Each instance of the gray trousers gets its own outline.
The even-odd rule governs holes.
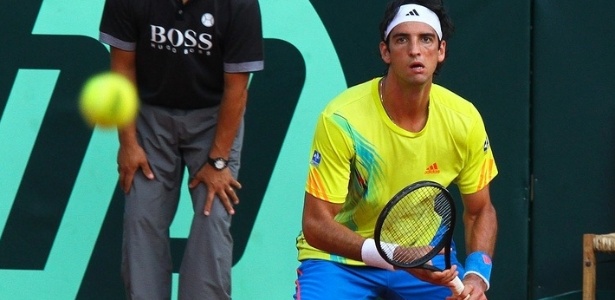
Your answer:
[[[125,284],[127,299],[143,299],[148,300],[171,299],[172,268],[169,229],[177,210],[184,170],[188,170],[191,178],[206,162],[215,132],[218,107],[194,110],[178,110],[142,105],[137,121],[138,140],[145,151],[155,177],[154,181],[147,179],[140,170],[136,173],[131,190],[126,194],[122,259],[122,275]],[[230,232],[231,217],[218,199],[214,199],[211,214],[207,217],[202,214],[207,190],[203,183],[190,191],[194,213],[186,248],[180,268],[178,293],[180,299],[207,299],[222,300],[231,298],[231,275],[233,242]],[[243,136],[243,121],[234,143],[229,163],[229,167],[234,177],[238,174]]]

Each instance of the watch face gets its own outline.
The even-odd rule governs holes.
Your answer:
[[[229,163],[223,158],[219,157],[217,158],[208,158],[208,163],[218,170],[222,170],[227,167],[227,163]]]
[[[226,165],[224,161],[220,159],[215,161],[214,166],[218,169],[223,169]]]

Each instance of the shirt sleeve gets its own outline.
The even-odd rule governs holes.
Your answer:
[[[259,71],[264,68],[264,51],[260,7],[257,0],[240,0],[235,2],[234,12],[229,29],[228,36],[225,40],[224,66],[225,72],[248,72]]]
[[[471,194],[479,191],[489,184],[490,182],[498,173],[488,136],[482,119],[478,113],[474,125],[468,133],[466,161],[457,179],[457,184],[462,194]]]
[[[137,33],[136,23],[133,19],[134,13],[130,8],[132,2],[128,0],[106,0],[103,10],[101,21],[99,28],[99,40],[102,42],[114,47],[127,51],[135,51],[138,33]]]
[[[329,201],[333,203],[344,203],[348,190],[348,184],[350,176],[350,168],[354,153],[352,142],[348,135],[348,130],[346,121],[341,117],[334,115],[328,117],[323,114],[318,120],[311,150],[307,183],[305,188],[307,192],[318,198]]]

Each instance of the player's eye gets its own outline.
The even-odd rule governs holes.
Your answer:
[[[406,44],[408,42],[408,38],[404,36],[400,36],[395,39],[395,43],[398,44]]]
[[[433,43],[434,39],[432,36],[423,36],[421,39],[421,40],[423,43],[428,44]]]

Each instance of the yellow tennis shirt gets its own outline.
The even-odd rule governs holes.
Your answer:
[[[409,132],[399,127],[389,119],[380,101],[378,90],[379,77],[369,81],[348,89],[332,100],[319,116],[310,153],[309,171],[305,189],[307,193],[330,202],[342,204],[342,210],[335,216],[336,221],[365,237],[373,237],[374,227],[380,212],[389,199],[405,186],[420,180],[431,180],[447,186],[454,182],[462,194],[471,194],[482,189],[497,175],[497,170],[482,118],[473,104],[441,86],[432,84],[427,124],[420,132]],[[315,258],[330,260],[353,265],[363,265],[363,263],[321,251],[308,244],[301,233],[297,238],[298,260]]]

